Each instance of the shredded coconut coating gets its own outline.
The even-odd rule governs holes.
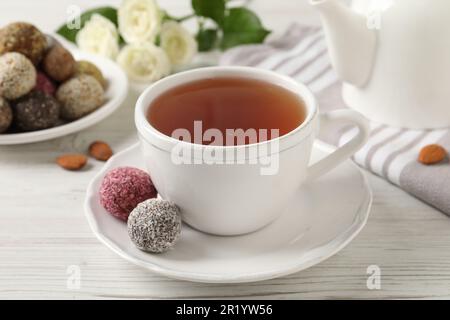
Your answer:
[[[56,95],[57,99],[61,102],[62,106],[61,115],[63,119],[71,121],[76,120],[94,111],[102,105],[104,101],[104,91],[101,84],[93,77],[89,75],[82,74],[70,79],[62,84],[58,89]]]
[[[141,250],[154,253],[161,253],[166,251],[173,247],[179,239],[181,232],[181,220],[179,208],[171,202],[159,199],[151,199],[139,204],[131,213],[128,220],[128,234],[133,243]]]
[[[33,64],[22,54],[14,52],[10,52],[0,56],[0,95],[9,100],[13,100],[23,96],[30,92],[36,86],[37,73]]]
[[[157,192],[148,174],[140,169],[129,167],[119,167],[108,172],[103,180],[99,191],[101,204],[112,215],[124,221],[127,221],[129,215],[136,206],[143,201],[157,196]]]

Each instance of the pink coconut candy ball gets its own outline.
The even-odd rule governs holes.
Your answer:
[[[37,78],[35,90],[43,92],[49,95],[55,96],[54,95],[56,91],[56,87],[52,81],[42,72],[38,72],[37,74]]]
[[[153,184],[149,175],[145,172],[139,169],[130,167],[119,167],[107,173],[103,180],[99,191],[101,204],[110,214],[123,221],[127,221],[129,215],[136,207],[140,203],[146,200],[157,197],[157,192]]]

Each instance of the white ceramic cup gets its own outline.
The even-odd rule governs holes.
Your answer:
[[[308,88],[292,79],[270,71],[245,67],[211,67],[180,73],[166,78],[152,85],[138,98],[135,114],[135,121],[140,139],[146,166],[159,193],[165,199],[174,202],[181,210],[183,221],[201,231],[211,234],[229,236],[253,232],[271,223],[280,216],[291,198],[304,182],[321,176],[347,159],[361,147],[367,140],[369,129],[367,121],[354,110],[340,110],[320,115],[315,97]],[[230,77],[255,79],[283,87],[299,96],[305,102],[307,115],[306,120],[292,132],[279,138],[256,144],[233,146],[211,146],[182,142],[157,131],[148,121],[146,117],[148,110],[154,99],[173,88],[197,80],[211,79],[219,77]],[[310,156],[319,124],[319,118],[322,125],[336,121],[354,124],[359,128],[359,133],[349,142],[324,159],[309,166]],[[192,154],[192,161],[198,164],[180,164],[173,160],[174,150]],[[218,158],[222,157],[223,162],[205,163],[204,159],[207,154],[214,154]],[[270,168],[275,168],[275,174],[267,174]],[[225,158],[233,153],[235,157]]]

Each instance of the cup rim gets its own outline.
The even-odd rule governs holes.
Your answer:
[[[211,151],[216,150],[226,151],[227,150],[238,150],[263,147],[275,142],[280,145],[284,142],[303,133],[311,124],[318,114],[318,107],[316,98],[309,88],[304,84],[290,77],[268,70],[253,67],[241,66],[214,66],[212,67],[205,67],[181,72],[171,75],[152,84],[140,95],[136,103],[135,112],[135,124],[139,133],[144,140],[153,144],[145,134],[150,134],[162,142],[172,146],[176,144],[195,150],[198,149],[203,151],[207,150]],[[307,112],[307,116],[303,122],[293,130],[288,133],[277,138],[261,142],[249,144],[232,146],[222,146],[197,144],[192,142],[182,141],[166,135],[155,128],[147,119],[147,111],[151,104],[145,102],[153,93],[162,87],[168,86],[163,92],[193,81],[210,78],[214,76],[226,78],[227,74],[250,79],[256,79],[273,84],[288,83],[293,87],[297,87],[296,91],[290,89],[286,86],[280,85],[285,89],[297,95],[304,101]],[[305,134],[298,138],[297,144],[304,140],[310,134]],[[261,78],[251,77],[249,75],[259,76],[260,74]],[[160,93],[154,96],[152,100],[162,94]],[[170,152],[171,147],[164,150]],[[283,150],[280,148],[279,153]],[[278,83],[274,80],[277,79]]]

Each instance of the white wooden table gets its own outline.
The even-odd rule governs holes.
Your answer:
[[[121,109],[105,121],[81,133],[48,142],[21,146],[0,147],[0,298],[208,298],[446,298],[450,298],[450,218],[417,200],[375,176],[368,175],[374,194],[374,205],[368,224],[359,236],[343,251],[321,264],[303,272],[271,281],[242,285],[210,285],[181,282],[153,275],[121,259],[94,238],[84,217],[82,205],[87,184],[103,164],[91,161],[87,169],[76,173],[63,171],[54,164],[55,156],[65,152],[84,151],[91,141],[101,139],[110,142],[116,152],[125,148],[136,140],[132,114],[136,95],[131,94]],[[46,31],[52,31],[65,19],[67,5],[78,2],[82,8],[108,1],[42,0],[1,1],[0,8],[0,24],[20,20],[31,21]],[[255,0],[252,5],[261,15],[268,26],[279,33],[293,20],[311,24],[317,23],[317,17],[304,0]],[[367,269],[371,264],[381,267],[381,290],[369,290],[366,285]],[[185,14],[190,0],[160,0],[161,4],[175,14]],[[67,285],[68,271],[73,264],[81,269],[81,288],[74,289]],[[119,1],[109,1],[116,5]]]

